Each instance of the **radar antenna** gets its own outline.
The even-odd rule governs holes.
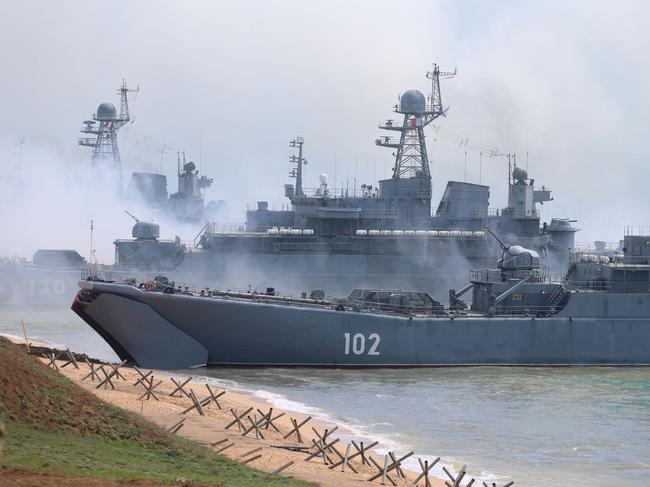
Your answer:
[[[440,88],[440,79],[451,78],[457,74],[456,70],[449,72],[440,71],[439,65],[433,63],[433,70],[426,73],[427,79],[431,80],[431,91],[426,99],[420,91],[410,90],[401,95],[399,104],[393,108],[396,113],[403,115],[403,120],[401,124],[388,120],[378,127],[382,129],[400,132],[399,142],[391,137],[381,137],[375,140],[376,145],[396,149],[395,156],[395,162],[392,179],[398,179],[403,177],[418,178],[423,178],[429,181],[429,189],[431,178],[425,140],[424,128],[440,117],[445,117],[448,109],[443,106]]]

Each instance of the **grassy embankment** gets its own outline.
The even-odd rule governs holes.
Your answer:
[[[237,463],[202,446],[170,434],[146,420],[102,401],[56,372],[51,370],[23,350],[0,339],[0,398],[3,402],[6,431],[4,438],[4,451],[0,453],[0,463],[4,470],[0,475],[0,482],[11,480],[13,485],[28,485],[37,480],[39,484],[66,485],[112,485],[123,481],[140,486],[178,483],[180,479],[187,479],[186,485],[251,486],[263,485],[304,486],[312,484],[290,478],[274,476]]]

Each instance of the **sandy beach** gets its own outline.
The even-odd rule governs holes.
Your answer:
[[[142,370],[124,366],[119,368],[121,377],[114,376],[111,380],[114,389],[108,384],[97,389],[100,379],[89,376],[90,368],[85,362],[78,362],[79,369],[65,360],[56,360],[59,372],[105,401],[140,415],[162,427],[168,429],[184,420],[177,434],[204,445],[235,460],[248,463],[252,467],[267,472],[273,472],[291,462],[281,473],[320,484],[342,486],[367,485],[368,480],[375,475],[380,476],[372,482],[381,485],[383,476],[384,456],[376,451],[364,454],[367,460],[365,465],[360,454],[351,458],[345,470],[341,464],[331,469],[332,464],[341,463],[348,447],[350,457],[359,451],[350,442],[361,443],[333,424],[328,424],[300,413],[276,408],[259,397],[239,391],[224,390],[209,383],[209,390],[203,377],[194,378],[183,386],[184,392],[171,395],[177,386],[172,379],[181,384],[188,380],[188,376],[176,376],[167,372]],[[387,473],[386,485],[411,486],[419,474],[402,468],[403,477],[394,468]],[[320,453],[307,460],[318,449],[315,445],[327,429],[327,444],[335,442],[327,452],[327,462]],[[141,374],[145,374],[155,394],[147,397]],[[202,404],[202,416],[195,407],[183,413],[194,404],[191,394]],[[444,482],[430,475],[429,486],[442,487]],[[294,433],[285,438],[293,429],[294,420],[300,426],[300,438]],[[272,424],[267,424],[262,418],[271,412]],[[24,343],[22,339],[12,336],[8,338],[17,343]],[[104,370],[111,375],[112,367],[104,364]],[[408,452],[393,452],[397,458]],[[235,415],[241,416],[241,426],[235,419]],[[423,477],[417,485],[426,485]],[[99,370],[99,376],[104,380],[105,374]],[[48,364],[50,360],[42,358],[42,362]],[[432,462],[433,458],[420,459]],[[259,422],[258,429],[252,425]]]

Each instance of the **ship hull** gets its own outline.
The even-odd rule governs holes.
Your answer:
[[[132,360],[141,367],[169,369],[206,365],[356,367],[411,367],[479,365],[575,365],[604,364],[629,365],[650,364],[650,298],[635,298],[628,305],[637,307],[629,316],[583,317],[564,315],[547,318],[416,316],[335,310],[327,307],[280,304],[270,302],[144,292],[129,286],[100,283],[82,283],[83,289],[73,304],[73,310],[105,338],[122,359]],[[595,307],[595,302],[585,302],[585,306]]]
[[[0,265],[0,307],[53,307],[67,305],[77,292],[81,268],[49,268],[33,266]]]

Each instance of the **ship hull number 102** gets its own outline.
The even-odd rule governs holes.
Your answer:
[[[381,340],[380,335],[376,333],[372,333],[366,337],[363,333],[358,333],[354,334],[346,333],[344,334],[345,340],[345,347],[344,351],[345,355],[351,355],[349,354],[376,356],[380,355],[378,348]]]

